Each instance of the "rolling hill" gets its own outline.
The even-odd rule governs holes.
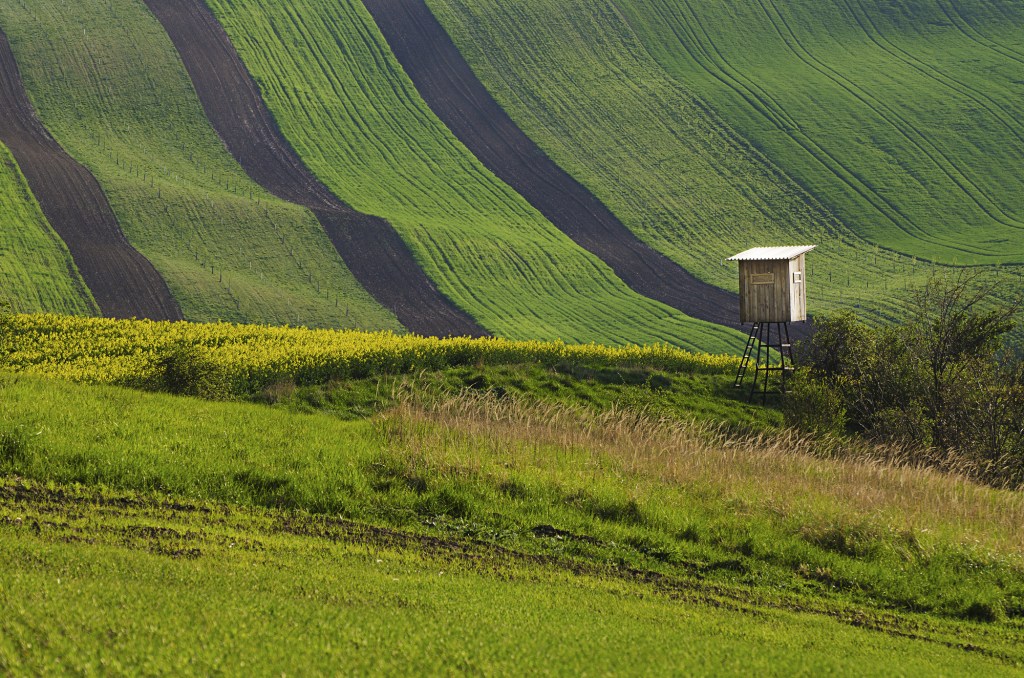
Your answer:
[[[816,50],[832,59],[832,80],[791,53],[786,58],[767,17],[743,3],[634,2],[603,0],[595,2],[427,0],[478,76],[504,108],[542,149],[590,189],[640,237],[706,281],[735,290],[735,272],[721,266],[722,258],[753,244],[807,242],[820,245],[810,259],[809,294],[813,310],[858,307],[876,317],[899,317],[905,288],[923,283],[936,268],[956,264],[1002,264],[1010,289],[1019,289],[1024,235],[1016,223],[1021,195],[1018,140],[1024,129],[1008,95],[1016,89],[1012,57],[981,56],[983,67],[951,65],[940,83],[935,74],[947,62],[974,62],[940,53],[941,37],[907,39],[902,55],[884,60],[853,16],[833,9],[819,12],[820,3],[778,3],[780,12],[803,13],[789,23],[797,30],[829,24],[833,32],[816,31]],[[847,183],[792,149],[795,137],[813,145],[838,145],[830,151],[840,167],[851,167]],[[865,180],[909,218],[896,225],[874,208],[871,190],[859,195]],[[850,90],[872,92],[889,107],[904,106],[898,115],[850,98]],[[903,32],[913,36],[914,25],[927,35],[931,16],[922,10],[921,16],[904,18]],[[1000,14],[999,36],[1021,25],[1010,10]],[[750,96],[730,78],[757,83],[767,104]],[[972,91],[949,94],[952,78],[972,82]],[[889,78],[906,71],[907,86],[896,86]],[[875,49],[868,67],[862,58],[866,43]],[[985,101],[974,116],[965,101]]]
[[[808,261],[811,312],[854,307],[876,324],[908,315],[907,289],[943,272],[978,266],[999,276],[1005,298],[1024,292],[1024,7],[1012,0],[31,0],[0,1],[0,648],[0,674],[248,674],[252,673],[787,675],[1020,675],[1024,662],[1024,464],[1017,421],[1024,367],[990,346],[1001,318],[962,317],[949,419],[976,421],[977,449],[930,439],[946,411],[917,401],[935,328],[889,336],[858,326],[821,334],[882,357],[824,385],[809,380],[785,397],[752,403],[737,387],[736,273],[722,259],[751,245],[817,243]],[[904,397],[845,399],[868,382]],[[873,429],[843,414],[868,399]],[[868,438],[893,422],[900,437]]]
[[[1020,77],[1022,11],[1012,3],[932,0],[910,4],[841,0],[820,9],[810,2],[580,1],[410,0],[389,4],[360,2],[209,1],[217,26],[202,3],[149,0],[175,41],[138,2],[88,0],[66,10],[55,0],[25,0],[0,7],[0,26],[8,34],[31,101],[53,138],[96,177],[128,242],[153,264],[187,318],[383,328],[462,333],[620,343],[662,341],[709,350],[737,350],[736,332],[679,313],[729,324],[736,276],[723,257],[756,243],[808,242],[820,245],[808,264],[811,311],[856,307],[877,320],[901,317],[906,291],[941,269],[963,265],[1000,266],[1007,296],[1022,287]],[[427,26],[429,8],[446,32]],[[489,124],[512,135],[487,136]],[[218,49],[224,62],[202,61]]]
[[[358,2],[328,3],[312,0],[284,5],[273,2],[209,3],[255,79],[284,135],[310,169],[342,199],[360,211],[385,217],[395,226],[439,289],[492,333],[517,338],[559,337],[574,341],[635,342],[664,341],[719,350],[737,348],[737,332],[692,320],[675,310],[634,293],[602,262],[577,246],[506,185],[495,178],[433,115],[400,67],[366,10]]]
[[[152,14],[141,3],[88,1],[69,4],[52,0],[0,4],[0,27],[6,32],[32,102],[53,138],[97,178],[127,239],[162,275],[185,317],[196,320],[236,319],[257,322],[388,328],[401,328],[393,314],[380,306],[356,282],[310,211],[277,199],[256,185],[232,158],[208,122],[174,47]]]

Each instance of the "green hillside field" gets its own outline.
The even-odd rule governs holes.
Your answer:
[[[96,303],[81,277],[64,243],[54,231],[46,219],[11,153],[4,145],[0,144],[0,301],[9,304],[13,310],[26,313],[47,312],[83,315],[93,315],[99,312]]]
[[[312,213],[266,195],[236,164],[210,126],[170,40],[142,3],[131,0],[90,0],[68,3],[58,0],[0,3],[0,26],[8,36],[31,99],[51,133],[73,157],[88,167],[99,180],[129,241],[152,262],[165,279],[187,318],[391,329],[401,328],[392,314],[382,308],[354,281]]]
[[[1015,224],[1021,194],[1017,134],[1024,134],[1011,109],[1020,104],[1002,97],[1007,109],[974,127],[965,115],[954,116],[941,106],[920,127],[967,175],[986,174],[967,194],[946,178],[947,164],[928,165],[935,154],[924,156],[892,146],[888,162],[858,169],[886,194],[906,203],[904,211],[913,216],[912,237],[872,213],[862,199],[848,199],[849,186],[824,181],[821,167],[799,168],[780,145],[785,138],[744,99],[716,78],[690,67],[685,47],[697,43],[708,53],[730,49],[742,63],[735,68],[748,78],[773,78],[763,86],[779,99],[804,87],[804,71],[764,49],[752,26],[764,24],[745,3],[705,3],[696,11],[704,23],[716,22],[714,39],[689,37],[680,21],[688,2],[568,1],[427,0],[481,80],[515,121],[551,156],[606,203],[631,230],[701,278],[727,289],[737,289],[735,270],[722,264],[725,257],[752,246],[771,244],[818,244],[808,259],[808,298],[811,312],[858,306],[877,318],[899,318],[905,288],[919,286],[936,267],[932,260],[949,264],[1020,263],[1024,234]],[[821,107],[789,102],[776,117],[819,144],[818,135],[846,138],[845,152],[867,163],[880,151],[866,152],[867,134],[855,144],[859,124],[835,97],[825,85],[805,96]],[[1002,145],[983,166],[971,169],[979,154],[970,149],[956,155],[964,135],[987,135],[989,145]],[[845,51],[835,50],[851,63],[847,77],[865,81],[890,69],[876,58],[867,68]],[[903,120],[924,112],[947,89],[930,80]],[[1004,68],[987,81],[978,74],[974,87],[1013,92]],[[936,177],[928,194],[902,188],[908,174]],[[992,238],[1006,240],[971,251],[949,245]],[[937,51],[933,43],[905,45],[924,61]],[[1007,216],[1005,225],[973,206],[974,199]],[[1020,289],[1020,267],[1006,267],[1008,288]],[[917,97],[915,89],[888,94],[887,103]],[[820,3],[788,3],[812,15]],[[819,51],[828,51],[826,36],[819,36]]]
[[[356,0],[283,3],[261,0],[222,2],[209,2],[259,85],[284,134],[306,163],[338,196],[361,211],[388,218],[404,238],[440,289],[492,333],[511,338],[562,338],[568,341],[619,343],[661,341],[713,351],[740,349],[737,332],[689,319],[673,309],[634,294],[604,264],[575,245],[514,192],[490,174],[432,114],[400,68],[365,9]]]
[[[754,436],[690,421],[687,401],[688,375],[729,379],[734,360],[715,370],[716,358],[688,356],[681,369],[629,387],[674,410],[646,414],[630,404],[571,401],[595,390],[595,374],[625,373],[603,348],[529,345],[530,351],[589,355],[587,363],[513,363],[476,369],[475,386],[445,393],[420,391],[413,373],[403,394],[364,414],[337,412],[329,392],[282,383],[250,402],[215,402],[103,385],[72,384],[36,374],[0,372],[0,605],[0,667],[6,672],[247,673],[252,667],[302,673],[336,670],[606,672],[716,674],[827,672],[844,675],[961,673],[1010,674],[1023,667],[1024,574],[1021,495],[888,460],[862,445],[824,443],[762,428]],[[563,400],[498,390],[499,368],[507,385],[549,374]],[[209,334],[211,326],[67,321],[88,331],[105,325]],[[285,334],[320,337],[311,331],[252,330],[286,350]],[[129,345],[108,340],[84,344],[122,360]],[[240,358],[261,355],[244,342],[233,349]],[[344,398],[352,380],[325,385]],[[64,332],[52,349],[78,341]],[[13,334],[8,347],[18,352],[22,335]],[[473,345],[505,351],[491,339]],[[68,364],[93,362],[67,353]],[[430,345],[464,347],[464,340]]]
[[[1024,31],[1024,10],[1019,3],[996,0],[885,2],[878,0],[720,2],[661,0],[651,3],[628,0],[618,3],[651,52],[670,74],[719,111],[732,125],[860,235],[877,244],[909,255],[952,264],[1020,264],[1024,259],[1024,178],[1020,171],[1024,147],[1024,87],[1021,83],[1021,35]]]

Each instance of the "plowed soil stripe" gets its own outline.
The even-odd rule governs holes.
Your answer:
[[[381,304],[392,310],[407,329],[423,335],[483,335],[487,334],[473,319],[443,296],[419,266],[406,244],[386,219],[359,213],[341,201],[309,171],[279,131],[257,87],[226,34],[202,0],[145,0],[147,6],[161,23],[180,54],[210,122],[237,161],[254,180],[277,197],[309,208],[318,218],[343,260],[358,280]]]
[[[50,224],[67,245],[75,263],[105,316],[124,318],[182,319],[181,312],[164,280],[148,260],[129,244],[99,184],[90,172],[68,155],[46,130],[28,99],[13,53],[5,34],[0,30],[0,139],[10,148]]]
[[[448,35],[422,0],[364,0],[390,47],[430,108],[494,175],[506,182],[576,243],[604,261],[634,291],[678,309],[691,317],[739,328],[737,296],[697,279],[677,264],[638,239],[597,198],[551,160],[506,114],[481,84]]]

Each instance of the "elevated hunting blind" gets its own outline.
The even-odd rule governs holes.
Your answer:
[[[739,263],[740,322],[753,324],[734,385],[741,386],[752,357],[755,365],[754,380],[750,392],[752,396],[761,380],[763,401],[767,399],[769,376],[773,373],[779,373],[779,390],[785,393],[785,378],[793,368],[793,356],[788,323],[807,321],[805,254],[816,247],[810,246],[760,247],[750,249],[728,258]],[[771,341],[773,326],[775,342]],[[773,360],[773,350],[778,360]]]

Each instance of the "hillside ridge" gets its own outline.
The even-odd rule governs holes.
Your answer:
[[[202,0],[144,0],[172,39],[192,80],[208,118],[237,161],[255,181],[277,197],[307,207],[317,216],[338,252],[358,281],[386,308],[391,309],[406,328],[419,334],[480,336],[486,333],[473,319],[440,293],[413,258],[412,253],[386,220],[355,211],[340,200],[310,172],[281,135],[256,86],[229,39]]]
[[[77,268],[103,313],[112,317],[139,317],[157,319],[182,319],[182,314],[166,283],[150,262],[130,244],[125,237],[104,193],[93,175],[64,151],[43,126],[28,98],[6,34],[0,29],[0,138],[16,159],[47,219],[68,247]]]

